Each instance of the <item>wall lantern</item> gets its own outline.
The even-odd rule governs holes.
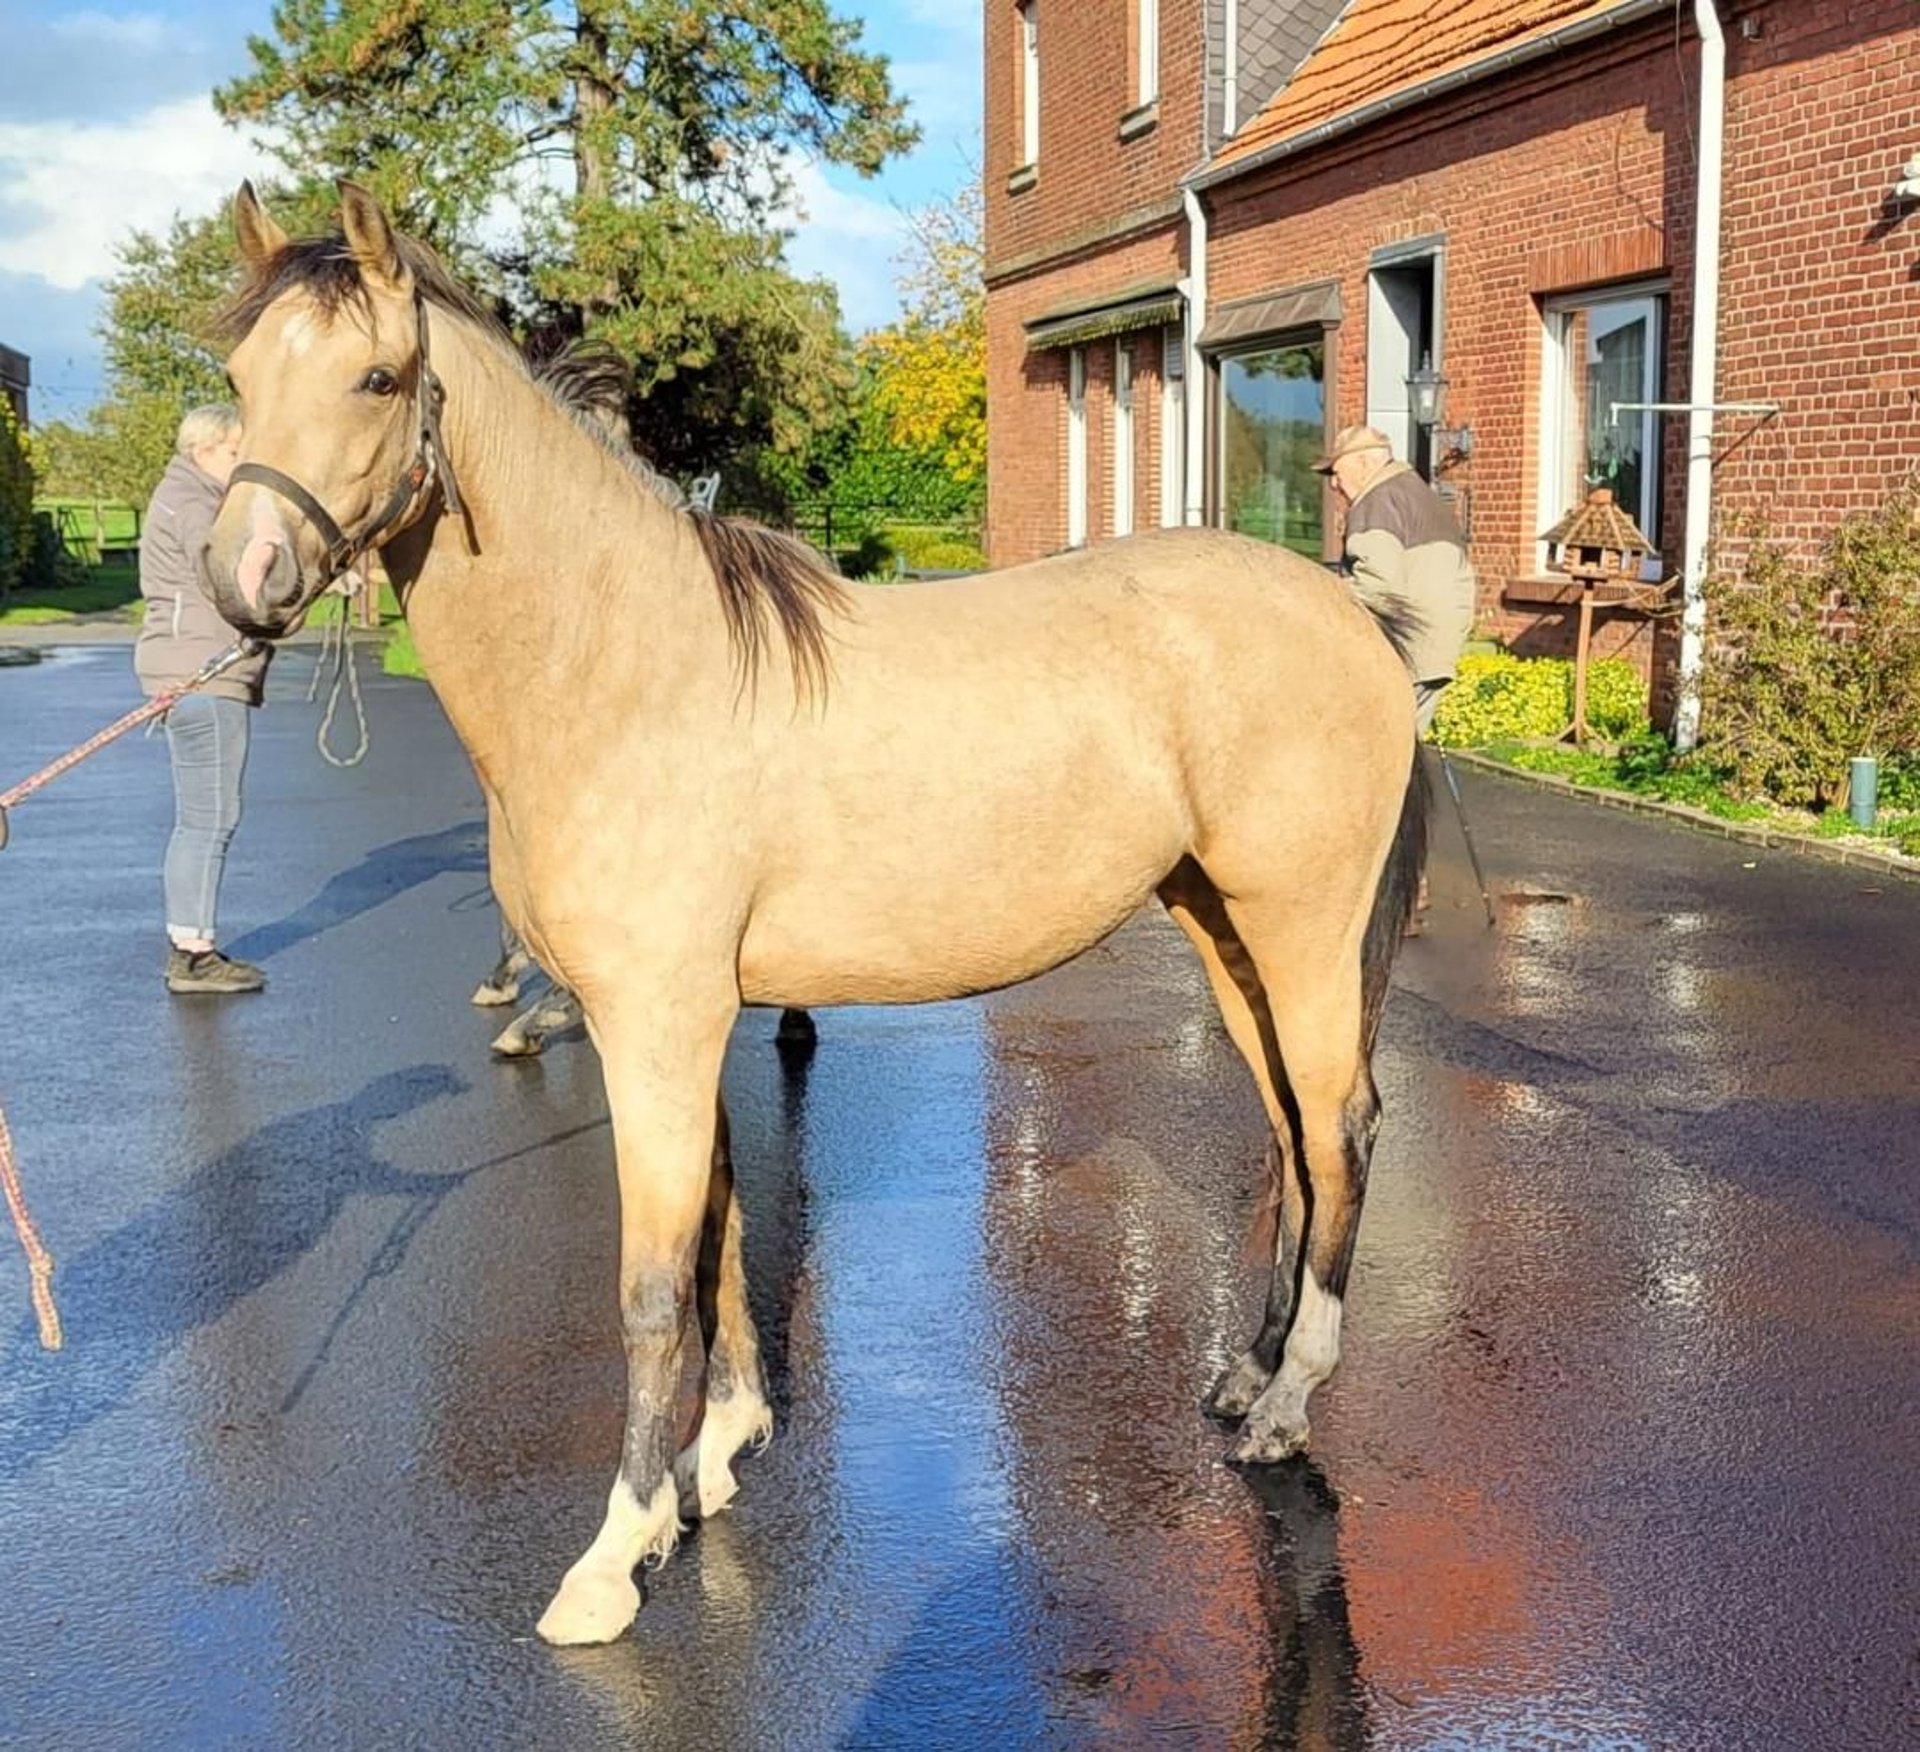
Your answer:
[[[1423,355],[1421,367],[1405,379],[1411,417],[1416,425],[1430,432],[1436,466],[1454,458],[1470,458],[1473,450],[1472,432],[1469,426],[1449,427],[1441,424],[1448,379],[1432,367],[1430,355]]]

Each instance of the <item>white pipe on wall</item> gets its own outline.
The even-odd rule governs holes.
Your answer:
[[[1725,41],[1715,0],[1694,0],[1695,19],[1701,42],[1693,297],[1690,352],[1689,436],[1683,570],[1683,608],[1679,662],[1679,696],[1674,724],[1675,746],[1684,751],[1696,745],[1699,733],[1707,615],[1705,587],[1713,500],[1713,411],[1716,395],[1721,253],[1721,203],[1725,110]]]
[[[1186,287],[1185,371],[1186,385],[1186,443],[1184,523],[1191,527],[1204,524],[1207,390],[1199,338],[1207,313],[1207,218],[1196,190],[1183,186],[1182,198],[1188,230],[1189,260]]]

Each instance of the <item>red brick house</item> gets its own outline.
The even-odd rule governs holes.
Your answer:
[[[1538,538],[1594,484],[1607,484],[1652,538],[1684,618],[1607,617],[1595,650],[1628,652],[1653,678],[1663,712],[1702,648],[1698,590],[1710,548],[1757,515],[1780,537],[1815,542],[1847,511],[1871,506],[1920,464],[1920,162],[1920,7],[1908,0],[1147,0],[985,0],[990,559],[1000,565],[1132,529],[1181,522],[1224,523],[1326,558],[1339,553],[1338,517],[1309,461],[1338,425],[1369,418],[1456,503],[1481,577],[1483,628],[1519,649],[1565,651],[1572,620]],[[1446,381],[1440,422],[1424,429],[1410,417],[1408,380],[1427,362]]]

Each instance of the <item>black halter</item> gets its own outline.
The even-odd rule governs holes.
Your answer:
[[[313,495],[297,481],[268,465],[246,462],[235,465],[228,484],[250,481],[263,485],[292,503],[327,543],[324,582],[330,582],[394,530],[404,514],[435,487],[439,488],[443,510],[459,518],[470,552],[478,553],[477,542],[439,432],[439,407],[445,391],[429,363],[427,306],[416,292],[419,433],[416,455],[382,508],[358,534],[349,537]]]

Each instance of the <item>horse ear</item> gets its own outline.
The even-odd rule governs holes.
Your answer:
[[[345,180],[338,183],[344,236],[368,286],[398,297],[410,296],[413,289],[412,276],[400,254],[393,229],[377,199],[363,187]]]
[[[243,261],[257,273],[289,242],[287,234],[267,213],[258,198],[250,181],[243,181],[233,203],[233,219],[236,238]]]

